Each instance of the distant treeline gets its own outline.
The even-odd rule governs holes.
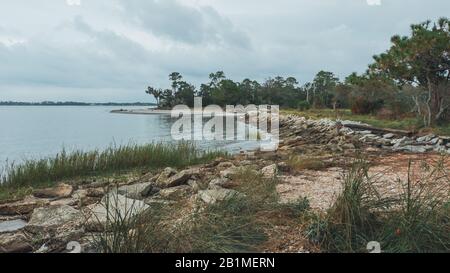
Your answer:
[[[74,102],[70,101],[64,102],[55,102],[51,101],[37,102],[26,102],[4,101],[0,101],[0,106],[154,106],[157,104],[151,103],[144,103],[140,102],[130,103],[111,103],[113,102],[105,103],[94,103]]]
[[[352,73],[344,79],[339,79],[333,72],[321,71],[309,82],[301,84],[293,77],[281,77],[269,78],[262,83],[248,78],[238,82],[228,79],[222,71],[210,74],[209,81],[197,87],[185,81],[180,73],[176,72],[169,75],[171,86],[165,89],[159,89],[149,86],[145,92],[152,95],[156,98],[159,107],[168,109],[178,104],[185,104],[192,107],[194,103],[194,96],[202,96],[204,105],[214,104],[222,106],[229,105],[267,104],[278,105],[285,108],[296,108],[302,110],[310,108],[351,108],[354,114],[373,114],[392,119],[397,119],[406,116],[416,115],[426,125],[442,122],[448,123],[450,119],[450,20],[443,18],[434,23],[430,21],[411,26],[411,35],[403,37],[398,35],[391,38],[391,48],[379,55],[374,56],[374,61],[362,75]]]

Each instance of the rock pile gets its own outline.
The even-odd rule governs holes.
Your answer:
[[[354,149],[358,146],[365,145],[372,146],[393,151],[401,152],[424,153],[429,152],[446,153],[450,154],[450,137],[433,135],[417,136],[408,136],[392,133],[384,133],[380,130],[373,131],[360,129],[362,130],[351,129],[350,127],[358,127],[362,128],[371,126],[362,123],[350,121],[333,121],[329,119],[312,120],[293,115],[285,116],[280,118],[282,146],[288,147],[296,146],[299,144],[309,144],[313,143],[327,145],[331,144],[333,149],[339,150]]]
[[[230,188],[232,184],[232,175],[241,170],[230,162],[224,162],[220,158],[217,164],[179,171],[168,167],[155,176],[146,175],[130,183],[126,182],[109,187],[102,183],[93,183],[75,186],[60,184],[53,188],[36,190],[25,199],[0,205],[0,252],[57,252],[66,251],[67,244],[72,241],[84,242],[86,236],[109,230],[109,224],[116,219],[131,218],[144,213],[153,206],[170,205],[181,200],[190,201],[198,206],[207,206],[233,198],[245,198],[244,194]],[[265,168],[264,173],[269,176],[276,174],[276,165]],[[92,249],[90,244],[85,244],[84,249]]]

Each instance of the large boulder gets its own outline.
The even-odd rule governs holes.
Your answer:
[[[67,184],[62,183],[55,186],[57,187],[42,189],[38,189],[33,191],[33,195],[38,198],[58,199],[67,198],[71,196],[73,192],[73,188],[72,186]]]
[[[111,192],[104,197],[100,203],[89,206],[85,208],[86,216],[86,221],[85,226],[88,231],[102,231],[109,228],[109,225],[117,221],[125,219],[126,220],[134,217],[146,211],[149,207],[142,201],[128,198],[115,192]]]
[[[40,208],[35,209],[32,215],[30,220],[25,228],[26,230],[34,233],[37,232],[41,233],[46,232],[57,229],[63,226],[70,226],[74,228],[79,227],[82,223],[84,218],[81,212],[77,210],[70,206],[64,205],[60,205],[58,206],[51,206]]]

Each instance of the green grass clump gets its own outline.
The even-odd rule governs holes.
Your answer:
[[[381,197],[374,184],[381,182],[368,175],[368,164],[359,160],[345,176],[342,193],[338,197],[334,204],[325,215],[316,215],[309,228],[308,233],[311,240],[319,244],[323,251],[334,252],[367,252],[366,246],[369,241],[379,241],[383,252],[450,252],[450,217],[448,205],[449,201],[449,175],[441,163],[434,167],[426,166],[422,172],[422,176],[414,181],[410,176],[407,181],[403,182],[404,190],[399,196]]]
[[[97,150],[89,152],[77,151],[69,153],[64,150],[54,157],[38,160],[30,160],[18,165],[12,164],[7,167],[3,175],[0,179],[1,183],[0,188],[0,197],[12,196],[8,192],[20,191],[24,188],[50,186],[61,180],[128,170],[139,168],[153,169],[165,167],[171,167],[180,168],[191,165],[203,163],[214,159],[220,156],[226,156],[224,152],[210,151],[200,151],[191,143],[182,142],[178,144],[164,144],[130,145],[118,147],[111,147],[103,151]]]
[[[126,219],[126,217],[116,217],[108,224],[111,229],[94,238],[98,252],[121,253],[126,252],[133,253],[241,253],[258,251],[258,247],[268,239],[264,229],[270,226],[269,212],[287,210],[286,206],[277,206],[278,197],[276,193],[276,178],[269,179],[248,168],[244,168],[232,177],[236,185],[235,189],[241,193],[226,200],[205,206],[199,203],[182,200],[175,204],[148,208],[147,212],[133,219]],[[288,207],[293,212],[306,209],[307,202],[303,200],[299,203]]]

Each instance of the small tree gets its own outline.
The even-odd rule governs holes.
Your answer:
[[[375,62],[370,68],[371,72],[386,75],[394,79],[398,84],[403,85],[408,84],[420,87],[426,92],[415,96],[416,100],[420,98],[422,100],[416,101],[420,106],[416,108],[421,110],[420,114],[424,117],[426,127],[444,118],[446,112],[450,105],[449,91],[450,65],[450,22],[446,17],[433,24],[429,21],[419,24],[411,26],[411,37],[406,37],[394,36],[391,40],[392,46],[387,52],[377,56],[374,56]]]

